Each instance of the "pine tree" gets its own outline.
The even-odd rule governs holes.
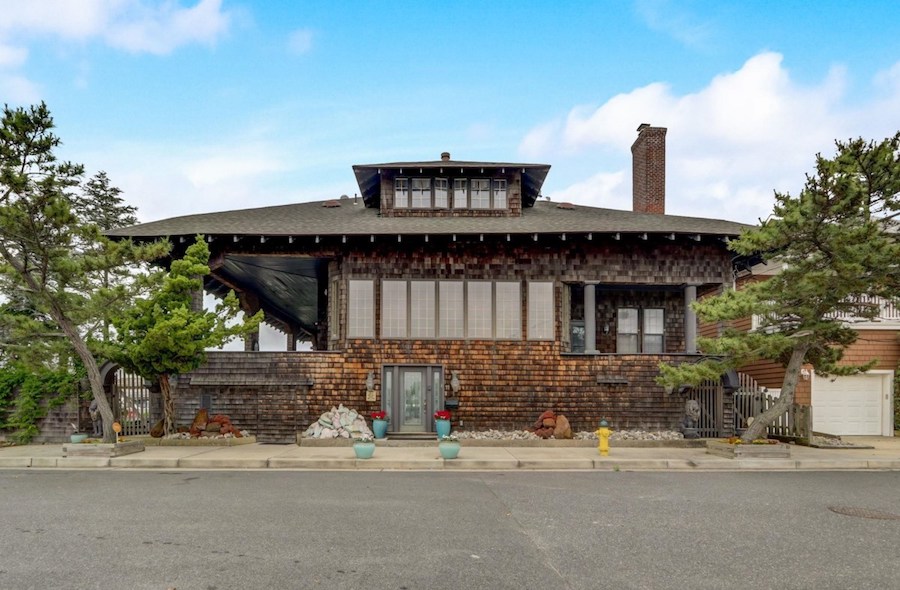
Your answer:
[[[861,139],[837,143],[837,153],[831,160],[817,154],[815,174],[808,176],[804,187],[797,197],[776,192],[773,213],[759,226],[748,230],[729,245],[736,254],[747,257],[759,256],[782,266],[781,272],[768,280],[753,282],[738,290],[731,290],[694,304],[701,321],[727,323],[754,315],[759,320],[757,329],[749,332],[726,328],[720,338],[699,340],[700,347],[712,357],[694,365],[662,366],[658,382],[669,387],[718,378],[728,368],[738,368],[759,358],[781,362],[786,368],[781,394],[774,406],[756,418],[741,438],[749,441],[764,435],[766,427],[792,404],[802,365],[811,364],[820,375],[846,375],[866,371],[876,361],[855,365],[841,362],[844,350],[858,338],[852,322],[873,320],[879,309],[872,297],[900,303],[900,247],[898,226],[900,211],[900,133],[881,142],[867,142]]]
[[[192,310],[193,294],[203,288],[202,277],[208,273],[209,250],[202,236],[198,236],[194,244],[188,247],[184,257],[172,261],[170,270],[163,278],[162,285],[121,315],[114,323],[121,355],[116,361],[145,378],[159,381],[164,407],[164,425],[165,435],[175,432],[174,402],[171,390],[170,376],[189,372],[204,362],[206,349],[220,347],[235,337],[244,336],[257,329],[262,316],[262,312],[242,322],[237,321],[240,311],[237,299],[231,291],[212,311]]]

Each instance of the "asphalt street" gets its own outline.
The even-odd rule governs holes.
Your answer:
[[[412,472],[128,471],[0,470],[0,524],[0,589],[164,589],[301,588],[368,589],[586,588],[890,588],[897,587],[897,562],[900,548],[900,472],[687,473],[555,472],[425,473]]]

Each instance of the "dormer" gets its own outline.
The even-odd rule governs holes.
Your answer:
[[[383,217],[501,217],[520,216],[523,208],[534,206],[550,165],[483,162],[453,161],[448,152],[443,152],[440,160],[434,161],[357,165],[353,167],[365,205],[370,208],[378,208]]]

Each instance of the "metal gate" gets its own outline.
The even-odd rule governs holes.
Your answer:
[[[123,368],[118,368],[112,386],[112,394],[115,418],[122,426],[122,434],[126,436],[143,435],[149,434],[151,427],[151,393],[144,380],[138,375],[126,372]]]
[[[700,417],[697,426],[698,435],[702,438],[711,438],[727,435],[724,426],[724,416],[726,412],[724,390],[722,384],[717,381],[705,381],[701,385],[689,389],[686,395],[686,399],[696,400],[700,407]]]

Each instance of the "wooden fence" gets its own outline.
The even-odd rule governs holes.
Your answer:
[[[123,427],[122,434],[128,436],[149,434],[151,427],[151,398],[149,389],[141,377],[119,368],[115,374],[112,391],[115,418]]]
[[[734,430],[738,435],[747,429],[752,419],[773,406],[777,400],[776,396],[771,395],[750,376],[740,373],[740,388],[734,394]],[[809,438],[812,433],[812,412],[809,406],[793,404],[767,428],[767,435],[774,436]]]

